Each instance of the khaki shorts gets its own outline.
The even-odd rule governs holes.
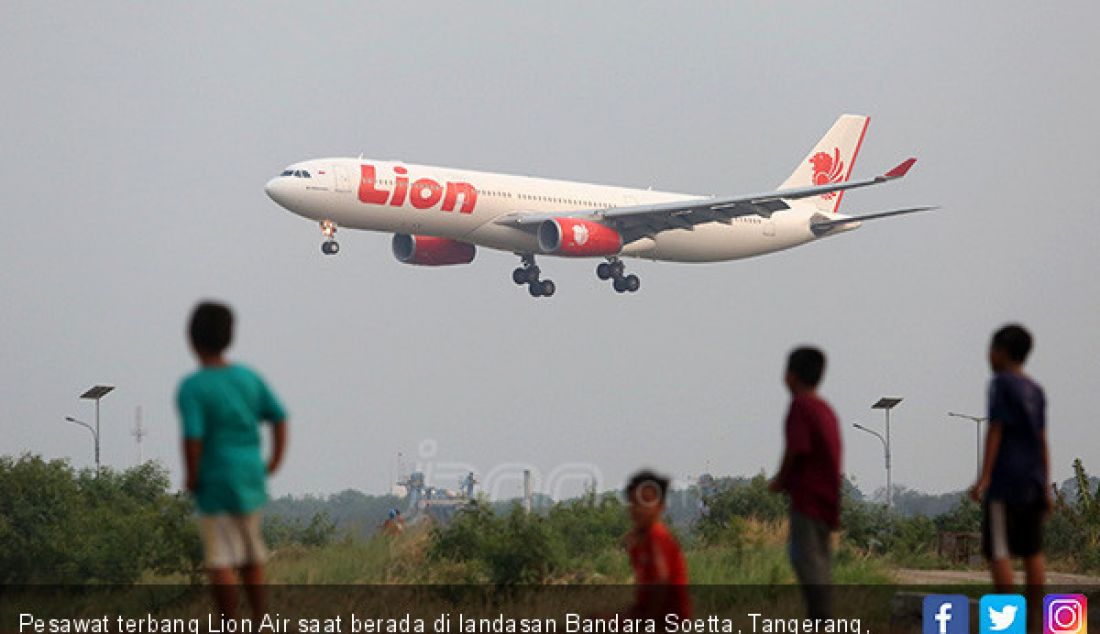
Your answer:
[[[259,512],[246,515],[234,515],[226,514],[204,515],[200,516],[200,530],[204,552],[204,566],[209,569],[240,568],[245,566],[262,564],[267,560],[268,552],[261,534],[261,518]]]

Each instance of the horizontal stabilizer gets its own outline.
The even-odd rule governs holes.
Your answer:
[[[815,215],[810,226],[811,230],[815,235],[822,236],[836,227],[858,223],[865,221],[939,209],[939,206],[920,206],[915,207],[899,209],[837,219],[829,219],[825,216]]]

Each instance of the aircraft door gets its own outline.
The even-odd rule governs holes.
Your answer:
[[[348,192],[352,191],[352,181],[350,173],[347,167],[342,165],[334,165],[333,169],[335,176],[335,191],[340,192]]]
[[[775,221],[773,217],[769,217],[764,219],[763,226],[763,232],[765,236],[774,237],[776,232],[775,227]]]

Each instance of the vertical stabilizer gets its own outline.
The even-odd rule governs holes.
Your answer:
[[[846,114],[840,116],[834,124],[787,179],[781,184],[780,189],[814,186],[848,181],[869,123],[869,116]],[[837,211],[844,192],[832,192],[808,199],[822,213],[832,214]]]

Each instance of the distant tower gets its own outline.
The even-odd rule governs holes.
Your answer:
[[[523,507],[527,515],[531,513],[533,506],[533,494],[531,476],[531,471],[528,469],[523,469]]]
[[[461,480],[461,488],[463,493],[466,498],[473,499],[474,497],[474,486],[479,482],[471,470],[466,477]]]
[[[138,465],[143,464],[143,449],[142,445],[143,439],[148,433],[143,426],[142,415],[142,407],[137,405],[135,412],[135,426],[131,433],[131,435],[135,438],[138,450]]]
[[[396,484],[404,488],[407,493],[407,515],[412,515],[416,513],[419,503],[423,499],[431,499],[431,488],[426,486],[423,472],[415,471],[406,478],[399,480]]]

